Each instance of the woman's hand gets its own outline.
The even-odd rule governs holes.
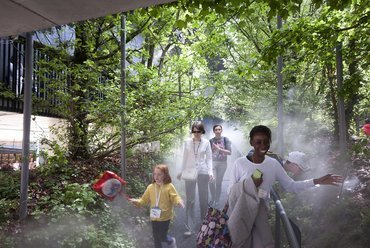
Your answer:
[[[213,175],[209,175],[209,182],[213,182],[215,179]]]
[[[342,183],[343,183],[344,180],[342,176],[333,174],[328,174],[324,176],[313,180],[314,184],[325,185],[332,185],[337,186]]]
[[[215,150],[220,150],[220,148],[217,144],[213,143],[212,145],[212,149]]]
[[[261,185],[263,181],[262,177],[260,178],[256,178],[252,177],[252,179],[257,189],[260,185]]]

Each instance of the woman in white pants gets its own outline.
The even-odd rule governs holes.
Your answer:
[[[196,223],[194,217],[195,194],[196,184],[198,187],[200,213],[201,221],[206,214],[208,202],[208,184],[210,180],[213,180],[212,163],[212,152],[209,140],[202,137],[205,132],[204,125],[198,121],[193,123],[191,128],[192,138],[185,141],[183,147],[183,159],[181,171],[176,178],[185,180],[186,206],[186,218],[185,222],[187,230],[183,235],[190,235],[192,234]],[[185,170],[191,171],[195,171],[194,177],[189,176],[185,177]]]

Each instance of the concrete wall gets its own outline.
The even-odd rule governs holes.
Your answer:
[[[0,111],[0,146],[12,147],[17,148],[22,148],[23,132],[23,114],[16,113],[10,112],[6,112]],[[30,142],[32,143],[29,145],[34,146],[39,141],[44,138],[49,139],[53,139],[53,135],[50,131],[50,127],[56,125],[61,125],[63,120],[56,118],[45,117],[39,116],[32,116],[31,125]]]

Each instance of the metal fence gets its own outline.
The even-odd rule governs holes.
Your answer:
[[[16,40],[0,39],[0,110],[4,111],[19,112],[19,113],[23,112],[23,101],[25,65],[25,42],[24,38],[20,37]],[[36,48],[33,52],[34,62],[32,93],[33,93],[33,99],[37,99],[35,106],[33,106],[33,113],[45,116],[57,116],[52,110],[52,105],[60,104],[60,100],[56,96],[55,91],[50,87],[48,87],[48,81],[44,79],[51,79],[59,77],[55,72],[51,71],[44,75],[37,74],[39,67],[37,62],[41,60],[49,60],[48,56]],[[38,44],[39,48],[42,45]]]

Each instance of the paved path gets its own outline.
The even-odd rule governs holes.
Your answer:
[[[185,209],[180,208],[176,208],[175,212],[175,216],[173,224],[170,230],[170,235],[175,237],[177,241],[177,248],[191,248],[196,247],[196,237],[197,233],[190,236],[185,236],[184,233],[186,231],[185,224]],[[220,201],[217,208],[223,208],[227,198],[227,194],[226,191],[229,184],[228,173],[230,167],[229,166],[224,178],[221,196]],[[200,211],[199,206],[198,195],[196,195],[195,211],[196,215],[194,219],[199,220],[199,228],[201,224]],[[174,184],[184,197],[183,191],[184,185],[184,181],[178,182],[178,181]],[[198,232],[198,231],[200,229],[194,231]],[[184,198],[185,201],[185,197]]]

